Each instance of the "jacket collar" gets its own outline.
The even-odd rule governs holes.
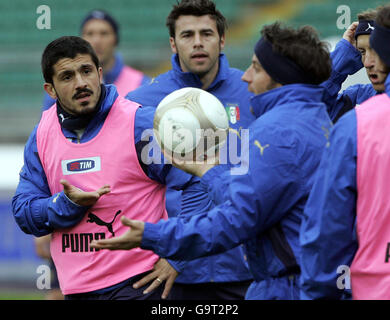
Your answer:
[[[390,76],[387,76],[385,83],[385,91],[388,95],[389,97],[390,95]]]
[[[171,58],[172,68],[175,75],[175,79],[180,82],[181,86],[201,88],[202,84],[199,78],[196,74],[189,72],[183,72],[180,65],[179,58],[177,54],[173,54]],[[216,77],[207,90],[211,90],[212,89],[228,78],[229,66],[228,60],[222,52],[219,56],[219,69]]]
[[[255,96],[251,100],[251,104],[254,113],[257,118],[261,116],[268,111],[280,105],[288,103],[292,104],[298,100],[300,101],[312,103],[315,102],[319,103],[322,102],[323,92],[324,89],[316,85],[300,84],[292,84],[280,87]],[[294,105],[291,106],[293,109]]]

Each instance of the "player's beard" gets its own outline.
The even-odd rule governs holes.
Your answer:
[[[97,105],[100,100],[102,92],[101,90],[101,86],[100,84],[97,90],[98,98],[96,102],[90,102],[85,104],[81,103],[82,108],[78,107],[75,111],[75,107],[71,107],[66,104],[56,90],[54,86],[53,87],[56,93],[57,99],[63,109],[68,113],[74,116],[75,117],[81,116],[81,117],[90,115],[95,113]],[[82,92],[87,92],[91,94],[91,97],[93,97],[94,93],[91,89],[86,89],[88,90],[80,90],[72,96],[71,101],[76,101],[75,97]],[[92,103],[92,106],[88,106],[89,103]]]

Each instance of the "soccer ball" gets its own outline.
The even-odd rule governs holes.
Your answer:
[[[216,97],[204,90],[190,87],[186,87],[175,91],[168,95],[161,101],[157,107],[154,118],[154,135],[161,149],[168,153],[174,158],[184,160],[204,160],[209,157],[214,156],[217,150],[225,143],[229,127],[228,117],[222,104]]]

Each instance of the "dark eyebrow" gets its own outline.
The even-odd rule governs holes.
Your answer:
[[[192,30],[182,30],[184,31],[180,32],[180,35],[188,33],[194,33],[194,31]]]
[[[206,29],[201,29],[200,32],[202,33],[209,32],[214,32],[212,33],[216,32],[212,29],[210,28]],[[191,29],[187,30],[183,30],[180,34],[180,35],[188,33],[194,33],[195,31]]]
[[[210,28],[206,29],[201,29],[200,32],[213,32],[214,34],[214,30]]]
[[[80,69],[91,68],[93,68],[93,65],[91,64],[84,64],[80,66]]]
[[[72,70],[63,70],[65,71],[61,71],[58,75],[58,77],[62,77],[66,75],[70,75],[74,73]]]

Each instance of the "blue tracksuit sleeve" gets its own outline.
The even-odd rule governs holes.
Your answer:
[[[206,210],[212,206],[212,202],[207,194],[200,186],[200,179],[174,167],[170,164],[166,164],[165,160],[157,143],[153,137],[152,131],[155,108],[151,107],[141,107],[136,111],[135,130],[135,143],[140,163],[148,177],[165,185],[169,188],[179,190],[183,190],[181,202],[177,204],[181,210],[181,215],[185,216],[195,214]],[[176,270],[180,272],[185,266],[185,262],[169,261]]]
[[[332,68],[332,72],[329,79],[320,85],[325,88],[323,100],[326,103],[330,117],[334,121],[342,109],[347,104],[350,109],[356,105],[356,97],[351,96],[351,90],[339,94],[343,83],[347,78],[348,76],[353,74],[360,70],[363,66],[360,52],[351,44],[343,38],[336,46],[335,50],[331,52]]]
[[[345,265],[349,267],[357,249],[356,228],[356,201],[357,197],[356,180],[357,139],[356,134],[356,112],[352,110],[341,118],[332,131],[330,137],[330,144],[324,151],[314,184],[305,208],[300,232],[301,256],[301,284],[302,288],[301,299],[315,299],[322,298],[339,299],[343,294],[343,290],[338,288],[338,267]]]
[[[228,190],[229,186],[230,178],[230,166],[226,165],[220,165],[212,169],[214,170],[209,170],[202,178],[200,182],[203,189],[208,193],[210,197],[216,205],[220,204],[227,200],[227,194],[224,190]]]
[[[261,150],[257,147],[255,138],[250,139],[250,153],[247,165],[249,169],[248,173],[244,175],[229,176],[228,188],[224,191],[228,194],[227,200],[208,212],[193,216],[188,219],[178,218],[172,218],[167,221],[161,221],[156,224],[145,223],[142,245],[143,249],[149,249],[164,257],[189,260],[203,256],[222,252],[260,234],[281,219],[297,200],[300,189],[296,156],[297,152],[293,134],[287,133],[273,132],[284,129],[268,127],[265,125],[256,136],[261,138],[263,145],[270,143],[266,149]],[[215,177],[219,175],[218,169],[214,168],[207,173]]]
[[[24,164],[20,174],[20,180],[13,198],[12,203],[13,211],[16,222],[25,233],[41,236],[51,233],[54,229],[70,227],[78,223],[83,217],[88,208],[79,206],[70,201],[63,192],[52,195],[49,189],[45,174],[38,155],[36,140],[36,127],[30,136],[24,150]]]

